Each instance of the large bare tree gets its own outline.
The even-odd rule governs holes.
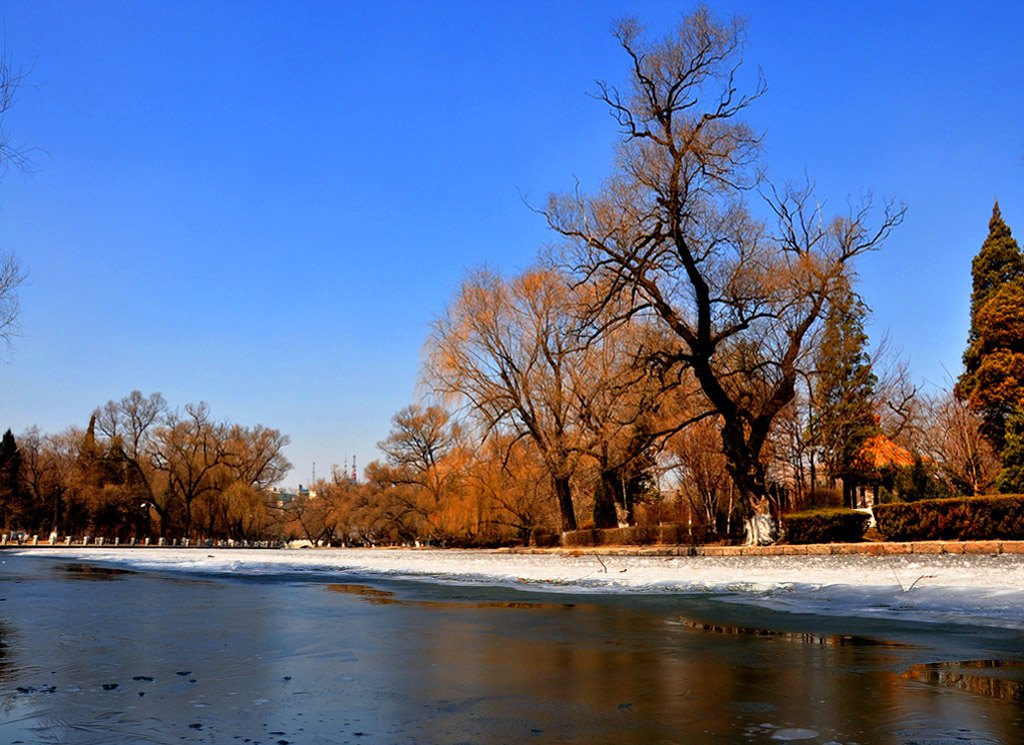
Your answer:
[[[630,63],[630,78],[623,90],[601,83],[596,96],[607,104],[622,130],[611,175],[593,197],[577,192],[551,196],[544,211],[552,228],[565,238],[565,260],[581,280],[598,281],[606,290],[603,303],[629,297],[629,313],[656,317],[680,343],[659,357],[661,364],[688,366],[699,385],[708,408],[720,417],[722,446],[745,512],[750,515],[766,494],[765,467],[760,456],[776,417],[794,398],[797,380],[830,295],[849,261],[879,246],[903,217],[903,208],[888,201],[873,222],[870,196],[843,216],[826,218],[811,188],[764,188],[760,137],[741,118],[746,108],[766,90],[760,79],[745,96],[737,91],[745,37],[742,20],[722,21],[701,7],[661,41],[648,41],[636,20],[621,21],[615,33]],[[758,186],[774,229],[753,214],[747,200]]]
[[[579,461],[578,432],[573,417],[572,370],[578,368],[581,349],[570,288],[564,276],[548,269],[534,268],[508,281],[484,269],[469,276],[443,316],[436,321],[428,344],[427,381],[436,393],[463,401],[480,426],[484,440],[496,437],[510,445],[522,438],[531,439],[550,474],[553,492],[559,508],[563,530],[575,530],[577,526],[570,482]]]
[[[177,500],[184,510],[183,532],[186,538],[192,537],[193,519],[193,507],[196,501],[208,493],[220,490],[229,483],[227,473],[232,454],[227,425],[211,420],[208,404],[186,404],[183,415],[177,411],[167,413],[163,424],[155,430],[151,455],[155,468],[164,474],[167,480],[167,496]],[[154,503],[161,517],[165,517],[170,505]]]
[[[0,178],[11,168],[26,170],[31,166],[30,156],[31,148],[12,143],[10,134],[3,125],[4,117],[13,105],[18,91],[25,79],[25,73],[14,67],[4,47],[0,52]],[[26,274],[13,253],[0,248],[0,338],[9,348],[12,338],[18,334],[18,318],[20,309],[17,291],[26,279]]]

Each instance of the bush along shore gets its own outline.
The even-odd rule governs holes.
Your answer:
[[[635,555],[698,556],[777,555],[1024,554],[1024,494],[923,500],[877,505],[870,510],[818,509],[781,515],[782,541],[772,545],[726,545],[729,540],[707,530],[705,526],[674,523],[601,529],[584,529],[557,534],[538,528],[531,533],[529,546],[498,548],[506,552],[569,552]],[[38,537],[16,533],[0,535],[0,548],[33,546],[147,548],[283,548],[289,544],[278,540],[251,541],[130,538],[128,542],[85,536],[74,540],[70,535],[59,541],[55,534],[42,542]],[[867,538],[872,517],[877,525]]]
[[[952,553],[1024,553],[1024,495],[1000,495],[926,500],[878,505],[871,510],[835,509],[816,509],[782,515],[780,519],[783,538],[780,544],[765,546],[706,545],[714,539],[699,526],[675,524],[607,529],[578,530],[558,536],[535,531],[531,541],[534,548],[544,549],[589,550],[616,547],[620,550],[645,552],[652,551],[698,556],[749,555]],[[867,540],[865,536],[873,517],[875,521],[874,540]],[[664,544],[674,544],[678,548],[668,549]]]

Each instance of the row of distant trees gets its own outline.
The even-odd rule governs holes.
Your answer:
[[[264,490],[281,479],[290,467],[283,451],[289,439],[276,430],[261,426],[249,427],[212,419],[207,404],[187,405],[182,409],[170,409],[159,392],[146,397],[137,391],[97,409],[84,430],[73,427],[57,434],[43,434],[33,427],[16,439],[9,429],[0,442],[0,526],[38,535],[84,535],[129,538],[155,536],[226,538],[253,540],[264,537],[272,520]]]

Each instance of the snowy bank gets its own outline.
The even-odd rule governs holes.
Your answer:
[[[371,549],[306,549],[285,551],[196,549],[45,549],[11,550],[26,556],[113,564],[144,570],[209,574],[250,575],[291,574],[356,575],[365,579],[409,579],[442,583],[473,583],[566,593],[650,593],[711,594],[732,602],[746,602],[791,612],[1004,626],[1024,629],[1024,555],[970,555],[958,554],[869,556],[742,556],[722,557],[616,556],[596,554],[515,554],[492,551]]]

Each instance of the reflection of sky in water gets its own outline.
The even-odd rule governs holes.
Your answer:
[[[868,745],[951,741],[960,736],[982,744],[1020,741],[1020,704],[900,675],[921,665],[960,659],[1019,659],[1019,637],[1008,630],[959,629],[776,613],[699,597],[564,596],[499,588],[391,581],[335,573],[202,579],[156,574],[120,574],[62,569],[58,563],[17,557],[3,568],[23,582],[3,584],[8,599],[0,605],[12,674],[0,686],[6,723],[0,725],[0,740],[75,743],[331,742],[398,743],[604,742],[608,743],[835,742]],[[82,582],[83,576],[103,576],[117,581]]]

